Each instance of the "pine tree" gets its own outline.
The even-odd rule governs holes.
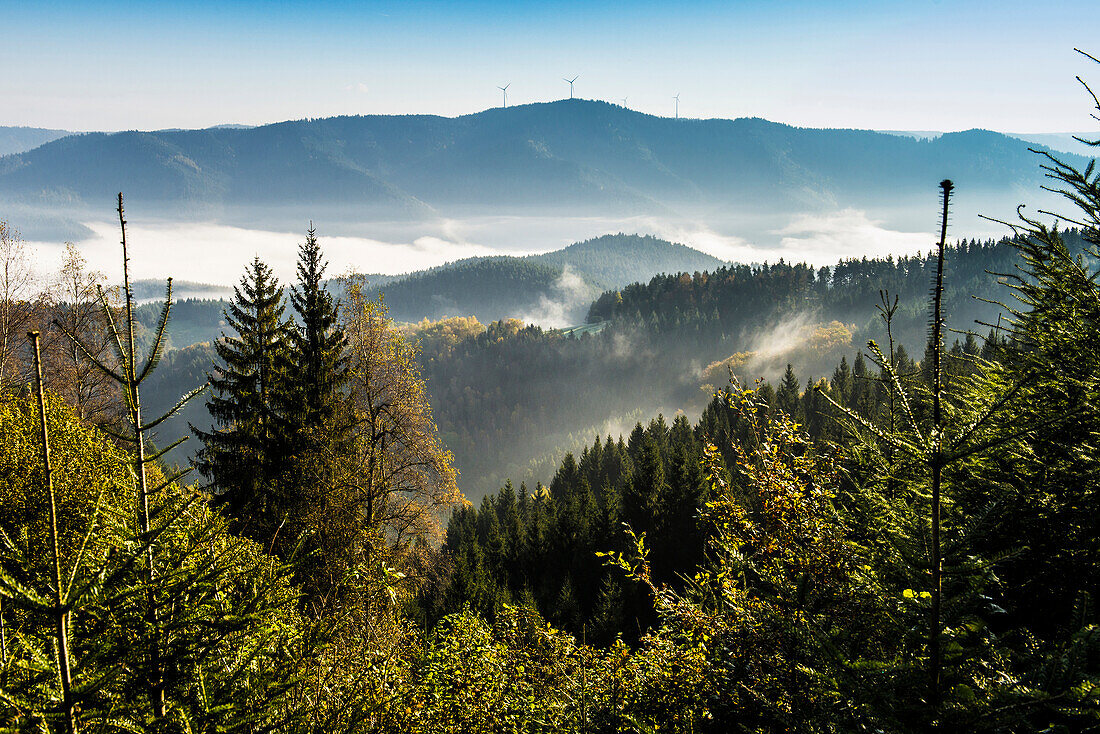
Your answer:
[[[236,336],[227,336],[214,344],[220,363],[209,376],[212,393],[206,404],[211,417],[223,427],[205,431],[191,427],[204,444],[196,460],[197,467],[211,482],[218,502],[254,535],[280,523],[270,493],[270,486],[276,475],[281,457],[277,442],[277,393],[280,389],[280,369],[287,359],[289,348],[289,329],[282,304],[283,291],[269,267],[257,257],[249,266],[224,313],[227,324],[236,331]]]
[[[832,379],[831,385],[836,401],[841,405],[847,407],[851,398],[852,384],[852,374],[849,366],[847,362],[846,357],[842,356],[840,365],[835,369]]]
[[[784,374],[776,393],[777,407],[785,413],[799,421],[802,419],[800,401],[799,381],[793,369],[792,364],[788,363]]]
[[[990,726],[994,716],[1008,716],[1009,705],[999,709],[991,703],[1000,695],[1015,695],[1000,637],[991,633],[993,617],[1004,612],[991,597],[997,583],[992,571],[1000,553],[981,553],[980,540],[989,530],[987,523],[991,508],[976,503],[964,511],[958,501],[971,477],[1019,434],[1016,418],[1009,409],[1024,385],[996,378],[983,387],[946,380],[943,306],[945,246],[949,199],[954,185],[946,179],[940,184],[943,198],[939,242],[932,254],[933,272],[928,343],[917,400],[903,381],[901,348],[893,364],[873,340],[867,344],[873,361],[881,370],[892,397],[893,409],[877,423],[833,402],[849,421],[848,427],[864,438],[850,447],[861,463],[848,503],[865,519],[861,536],[878,558],[872,563],[910,603],[901,616],[910,618],[899,630],[897,660],[907,659],[894,683],[904,681],[921,666],[925,696],[904,696],[900,689],[888,694],[895,699],[891,714],[918,728],[941,728],[947,720],[958,730],[975,731],[976,721]],[[1011,483],[986,481],[982,483],[996,493],[1004,492]]]
[[[121,387],[127,422],[113,437],[133,448],[119,463],[121,471],[96,484],[103,493],[93,503],[69,578],[65,608],[83,617],[80,625],[70,622],[80,660],[95,676],[111,671],[100,681],[74,670],[73,681],[85,717],[136,730],[232,731],[265,729],[273,721],[293,728],[306,714],[310,702],[297,691],[289,697],[322,637],[296,624],[295,593],[287,584],[290,568],[263,555],[259,545],[227,533],[223,520],[205,506],[198,496],[175,483],[186,471],[166,478],[156,464],[159,457],[184,439],[155,452],[146,444],[153,430],[207,386],[189,392],[165,414],[152,420],[143,419],[139,386],[155,370],[164,347],[171,306],[171,279],[147,356],[139,362],[122,195],[117,208],[122,233],[124,309],[117,324],[102,292],[99,298],[116,358],[110,364],[96,358],[80,336],[53,322],[93,365]],[[71,471],[82,465],[97,465],[112,448],[101,441],[97,447],[58,463]]]
[[[668,489],[662,458],[658,444],[651,434],[646,433],[640,442],[639,452],[636,462],[636,470],[623,492],[622,509],[624,519],[637,532],[651,532],[656,529],[661,513],[662,504]]]
[[[290,302],[299,322],[292,337],[293,357],[286,364],[286,419],[288,436],[292,441],[317,445],[323,432],[327,440],[339,442],[346,436],[347,426],[338,426],[343,390],[348,380],[348,362],[345,333],[339,322],[339,308],[325,287],[323,277],[326,266],[312,224],[305,241],[300,247],[297,268],[298,283],[291,288]]]

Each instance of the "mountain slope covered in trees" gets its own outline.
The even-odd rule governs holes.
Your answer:
[[[596,333],[574,337],[512,321],[468,328],[452,339],[426,338],[422,361],[440,427],[460,469],[462,489],[473,499],[494,491],[506,478],[548,481],[560,453],[589,445],[594,435],[626,435],[637,420],[658,412],[699,414],[713,390],[725,383],[730,368],[748,384],[762,376],[776,381],[790,362],[803,380],[830,375],[843,356],[852,357],[853,346],[885,337],[876,307],[882,290],[899,299],[892,329],[895,341],[920,362],[928,335],[925,298],[936,258],[927,255],[844,261],[829,269],[790,264],[728,266],[712,272],[655,276],[650,282],[607,293],[593,303],[590,314],[603,328]],[[985,336],[1004,310],[993,302],[1010,302],[1011,291],[986,271],[1010,272],[1016,248],[1011,239],[996,241],[961,241],[948,248],[948,277],[943,304],[961,344],[969,331]],[[1073,253],[1081,253],[1085,245],[1079,230],[1069,230],[1063,234]]]
[[[723,385],[731,368],[747,383],[761,376],[777,381],[790,361],[802,382],[830,375],[843,355],[852,360],[855,346],[884,336],[876,307],[883,289],[899,299],[893,325],[894,338],[918,363],[924,355],[927,322],[924,301],[935,260],[926,255],[896,258],[845,260],[828,269],[792,264],[724,266],[707,272],[667,274],[607,292],[586,306],[598,333],[574,336],[512,320],[493,323],[464,315],[411,326],[411,334],[423,344],[420,359],[444,442],[454,453],[462,490],[474,500],[495,491],[505,479],[548,481],[562,452],[588,446],[595,434],[627,435],[635,422],[655,413],[699,415],[713,389]],[[944,308],[955,328],[985,336],[1003,310],[985,301],[1009,301],[1010,293],[990,272],[1010,272],[1015,250],[1011,240],[965,240],[949,246]],[[451,283],[467,306],[490,303],[485,295],[529,299],[535,280],[508,280],[501,273],[539,274],[550,295],[561,274],[533,259],[470,261],[471,280],[462,286],[463,269],[428,271],[423,282],[411,277],[406,292],[398,281],[383,288],[387,304],[397,315]],[[222,301],[182,301],[176,308],[177,347],[214,338],[226,328],[220,324]],[[197,344],[168,353],[155,379],[164,382],[166,396],[202,378],[210,363],[210,345]],[[1076,229],[1063,234],[1073,253],[1081,253],[1085,245]],[[206,419],[200,406],[192,404],[182,418],[199,426]],[[157,309],[153,304],[139,310],[141,319],[152,325]],[[493,276],[491,289],[479,278]],[[391,297],[394,290],[409,300]]]
[[[723,264],[719,259],[680,244],[676,244],[650,236],[626,235],[620,233],[573,244],[560,250],[522,257],[505,256],[470,258],[412,274],[390,277],[367,276],[372,292],[384,294],[391,316],[399,320],[410,321],[472,315],[484,323],[507,318],[516,318],[551,326],[564,326],[582,322],[588,305],[602,291],[649,278],[658,273],[691,272],[712,269]]]
[[[503,256],[470,258],[422,271],[398,275],[363,275],[363,289],[373,296],[384,295],[390,316],[399,321],[415,322],[470,315],[485,323],[512,317],[551,326],[582,324],[592,302],[604,290],[621,287],[663,273],[696,272],[723,266],[723,261],[694,249],[650,236],[617,234],[579,242],[557,251],[522,257]],[[172,346],[180,348],[217,338],[223,326],[220,312],[227,301],[212,299],[230,290],[185,282],[175,289],[181,299],[175,313]],[[152,281],[139,281],[134,284],[136,297],[145,300],[162,295],[163,285]],[[139,308],[139,322],[152,325],[158,312],[155,303]],[[344,280],[338,278],[328,284],[335,296],[340,294]]]

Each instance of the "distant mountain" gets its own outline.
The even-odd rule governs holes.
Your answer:
[[[268,207],[274,214],[293,206],[319,212],[337,208],[348,216],[402,218],[477,213],[567,213],[572,215],[690,214],[733,211],[763,212],[878,205],[926,195],[935,182],[950,174],[961,190],[1012,193],[1036,190],[1043,179],[1027,143],[998,133],[974,130],[924,140],[863,130],[804,129],[753,118],[697,120],[655,117],[606,103],[576,99],[490,110],[457,118],[430,116],[370,116],[301,120],[252,128],[94,134],[65,137],[21,154],[0,157],[0,194],[12,201],[103,211],[118,191],[127,191],[132,203],[176,217],[246,218],[249,207]]]
[[[685,246],[649,236],[620,234],[596,238],[548,253],[523,257],[506,256],[470,258],[377,284],[374,292],[382,292],[392,317],[404,321],[473,315],[484,323],[513,317],[547,326],[562,326],[582,323],[588,306],[601,292],[648,279],[659,273],[695,272],[714,269],[726,263],[719,259]]]
[[[619,234],[608,235],[573,244],[563,249],[539,255],[529,256],[530,260],[560,267],[568,266],[592,285],[610,289],[645,280],[657,273],[695,272],[712,270],[726,263],[722,260],[689,247],[649,236]]]
[[[1100,147],[1087,145],[1080,140],[1093,141],[1100,137],[1096,132],[1082,132],[1080,133],[1040,133],[1028,134],[1008,133],[1008,135],[1039,146],[1043,146],[1055,151],[1062,151],[1076,154],[1089,158],[1094,158],[1100,155]]]
[[[8,127],[0,126],[0,156],[22,153],[33,149],[41,145],[59,138],[73,134],[69,131],[28,127]]]
[[[1041,146],[1057,152],[1069,153],[1087,158],[1095,158],[1100,151],[1100,147],[1094,146],[1081,142],[1082,139],[1088,141],[1096,140],[1100,135],[1094,132],[1034,133],[1016,133],[1008,132],[1006,136],[1020,140],[1035,146]],[[930,140],[945,135],[939,131],[906,131],[884,130],[878,132],[922,140]]]

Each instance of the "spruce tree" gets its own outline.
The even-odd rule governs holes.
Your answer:
[[[195,464],[212,484],[218,502],[226,507],[230,515],[255,532],[273,523],[277,525],[269,490],[281,457],[276,441],[277,405],[281,366],[285,363],[289,349],[289,330],[282,303],[283,291],[269,267],[257,257],[252,261],[234,292],[234,299],[223,312],[226,322],[237,334],[220,339],[214,346],[221,364],[208,376],[213,392],[205,406],[219,426],[207,431],[191,428],[204,443]]]
[[[286,397],[289,401],[285,415],[289,439],[300,446],[310,444],[316,447],[322,433],[331,441],[344,439],[347,430],[337,420],[342,403],[342,392],[348,381],[348,362],[345,333],[339,322],[339,308],[324,286],[323,277],[326,266],[312,223],[305,241],[300,247],[297,268],[298,283],[291,287],[291,305],[299,321],[291,340],[294,358],[287,362]]]
[[[84,340],[56,320],[54,324],[96,368],[120,386],[127,420],[120,432],[107,432],[132,450],[118,459],[115,472],[98,473],[96,484],[101,491],[85,515],[88,530],[76,541],[62,606],[80,619],[69,621],[76,661],[85,669],[73,669],[73,699],[61,702],[78,721],[103,721],[103,728],[139,731],[265,731],[281,726],[290,731],[303,724],[311,704],[297,687],[321,637],[299,624],[294,606],[297,593],[287,584],[290,568],[263,555],[260,546],[227,533],[223,520],[208,510],[198,496],[175,483],[186,471],[165,476],[157,460],[184,439],[157,450],[148,445],[153,429],[178,412],[206,386],[190,391],[160,418],[143,418],[140,385],[155,370],[164,349],[171,306],[171,280],[146,356],[139,360],[122,193],[117,208],[122,233],[124,310],[117,321],[102,291],[99,299],[116,359],[108,363],[96,357]],[[114,450],[99,440],[96,447],[63,458],[56,479],[81,481],[80,466],[99,466]],[[0,572],[0,594],[31,603],[35,600],[11,586]]]
[[[776,398],[779,409],[791,416],[800,419],[800,398],[799,381],[793,369],[792,364],[788,363],[784,374],[776,393]]]
[[[312,603],[327,603],[336,599],[332,592],[342,586],[346,572],[333,555],[336,550],[355,551],[344,531],[348,529],[347,513],[357,511],[342,490],[356,473],[352,405],[348,396],[349,362],[346,333],[339,321],[339,308],[324,286],[323,278],[326,265],[312,225],[299,249],[296,284],[291,287],[290,300],[295,320],[289,339],[290,347],[282,363],[280,387],[276,395],[279,419],[277,439],[281,459],[272,497],[283,528],[271,544],[276,553],[287,558],[304,539],[307,559],[298,565],[298,577]]]

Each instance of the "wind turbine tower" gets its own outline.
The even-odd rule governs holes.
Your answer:
[[[674,96],[675,103],[674,112],[675,119],[678,119],[678,110],[679,94],[678,94]]]
[[[627,97],[623,97],[625,98],[622,98],[622,106],[623,108],[627,108],[627,102],[628,98]]]
[[[570,84],[570,99],[573,99],[574,93],[574,83],[579,76],[575,76],[573,79],[563,78],[563,80]]]
[[[507,107],[507,98],[506,91],[510,84],[509,82],[505,86],[501,87],[496,87],[501,90],[503,94],[503,103],[502,107],[505,108]]]

